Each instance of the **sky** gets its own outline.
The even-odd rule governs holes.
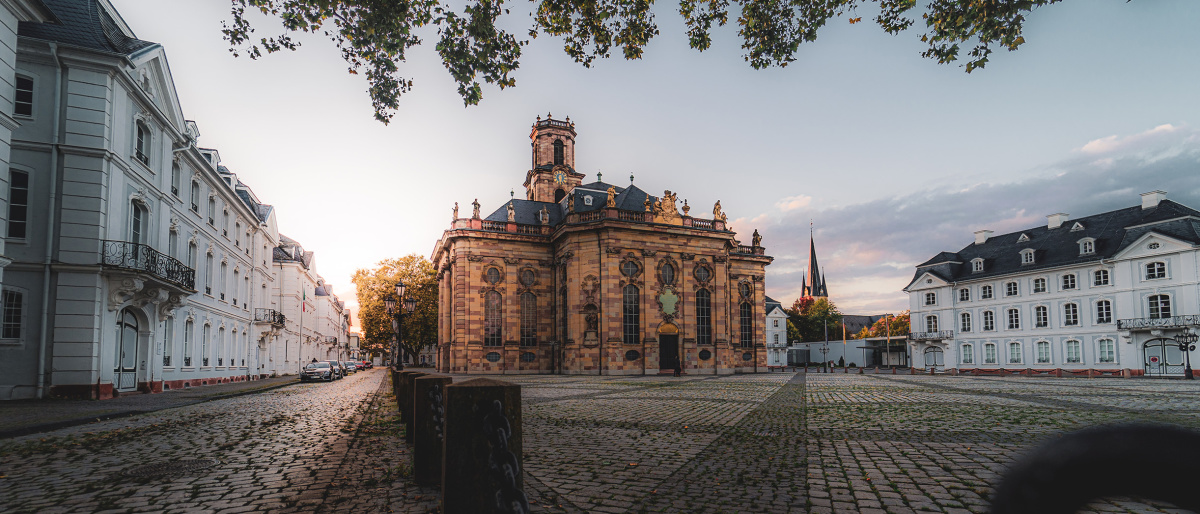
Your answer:
[[[624,185],[632,173],[637,186],[654,194],[669,189],[703,213],[718,199],[743,241],[757,228],[773,261],[766,273],[767,294],[788,305],[797,297],[807,264],[810,227],[832,299],[845,314],[876,314],[907,309],[906,287],[920,261],[973,243],[973,231],[987,228],[1001,234],[1044,224],[1046,215],[1063,212],[1075,218],[1141,203],[1138,194],[1161,189],[1171,199],[1200,209],[1200,46],[1200,3],[1193,0],[1071,0],[1038,9],[1027,17],[1022,48],[994,53],[986,68],[971,73],[921,57],[920,26],[892,37],[868,21],[874,11],[859,9],[863,24],[834,19],[783,68],[753,70],[743,59],[735,25],[715,29],[712,49],[703,53],[690,49],[673,3],[657,3],[660,34],[650,42],[642,60],[606,59],[586,69],[565,55],[561,40],[543,35],[524,48],[513,89],[485,85],[481,104],[466,108],[434,51],[432,31],[399,70],[414,83],[389,126],[374,121],[364,78],[349,73],[333,42],[318,36],[300,36],[301,49],[252,59],[232,56],[220,32],[231,4],[222,0],[110,0],[139,38],[164,45],[184,114],[200,126],[199,145],[218,149],[225,164],[265,202],[276,207],[281,232],[315,252],[317,270],[356,313],[352,274],[381,260],[415,253],[428,257],[449,222],[455,201],[466,207],[477,197],[487,214],[520,191],[530,159],[528,133],[537,115],[570,116],[577,126],[576,168],[591,180],[601,171],[606,182]],[[515,12],[501,24],[521,37],[532,24],[528,3],[512,3]],[[276,21],[258,18],[260,36],[281,32]]]

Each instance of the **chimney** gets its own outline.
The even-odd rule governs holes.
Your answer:
[[[989,230],[980,230],[975,232],[975,244],[982,244],[986,242],[989,238],[993,231]]]
[[[1048,224],[1048,229],[1055,229],[1060,227],[1069,217],[1069,215],[1065,213],[1057,213],[1047,216]]]
[[[1157,207],[1161,201],[1166,199],[1166,192],[1159,190],[1157,190],[1141,194],[1142,202],[1142,209],[1151,209]]]

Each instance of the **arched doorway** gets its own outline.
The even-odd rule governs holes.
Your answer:
[[[137,318],[130,308],[121,310],[117,318],[117,346],[116,365],[114,371],[116,378],[115,387],[117,391],[130,391],[135,390],[137,386],[139,335],[139,323]]]
[[[1185,358],[1176,341],[1168,338],[1157,338],[1146,341],[1143,345],[1143,359],[1145,376],[1182,376],[1185,368],[1184,363]]]
[[[658,332],[659,352],[659,365],[660,371],[671,370],[675,369],[677,362],[681,364],[680,360],[678,327],[672,323],[663,323],[660,327]]]
[[[934,346],[931,346],[926,348],[924,352],[926,369],[933,371],[944,371],[944,352],[942,348]]]

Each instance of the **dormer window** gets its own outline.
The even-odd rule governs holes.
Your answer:
[[[1021,261],[1022,265],[1027,265],[1035,263],[1035,250],[1031,249],[1026,249],[1021,251]]]
[[[1085,230],[1084,229],[1084,227],[1081,223],[1077,222],[1072,226],[1071,230],[1072,232]]]
[[[590,195],[584,195],[583,200],[584,205],[589,206],[593,205],[593,197]]]
[[[1093,238],[1085,238],[1078,241],[1080,253],[1080,255],[1089,255],[1095,253],[1095,243]]]
[[[976,258],[971,261],[972,265],[972,272],[976,273],[984,271],[984,260],[981,258]]]
[[[1026,242],[1030,241],[1030,239],[1028,235],[1023,233],[1019,237],[1017,241],[1018,243],[1022,242]]]

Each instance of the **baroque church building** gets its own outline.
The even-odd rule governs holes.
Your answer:
[[[679,365],[685,373],[719,374],[767,371],[764,275],[773,258],[766,255],[756,230],[749,245],[738,242],[717,200],[710,217],[691,217],[689,203],[670,191],[654,197],[631,184],[623,187],[603,182],[600,174],[589,184],[575,168],[575,126],[571,121],[549,118],[536,120],[531,130],[532,168],[525,174],[525,199],[512,199],[484,218],[477,200],[470,215],[461,217],[456,203],[452,224],[435,246],[432,257],[439,284],[439,335],[436,364],[440,372],[489,374],[544,373],[634,375],[667,373]]]

